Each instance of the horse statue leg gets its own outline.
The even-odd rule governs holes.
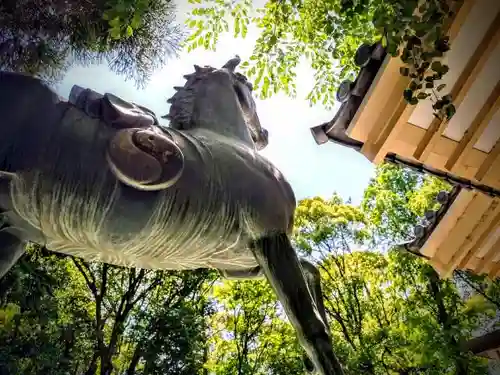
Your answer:
[[[10,232],[8,227],[0,230],[0,281],[24,253],[26,244],[17,237],[17,236]]]
[[[7,222],[4,221],[6,214],[5,212],[0,211],[0,281],[10,269],[24,253],[25,249],[26,243],[17,236]],[[10,179],[12,178],[12,174],[0,172],[0,197],[6,196],[8,193]],[[2,201],[1,197],[0,201]]]
[[[333,349],[322,298],[319,276],[319,272],[311,263],[299,259],[286,233],[273,233],[252,242],[252,250],[264,274],[275,291],[284,308],[289,319],[296,331],[300,342],[319,373],[323,375],[343,375],[344,373],[340,363],[333,353]]]
[[[302,268],[303,273],[311,294],[321,317],[328,329],[329,326],[326,314],[326,310],[324,306],[323,295],[321,285],[321,276],[316,266],[307,260],[303,258],[299,258]],[[304,357],[304,362],[306,369],[310,372],[314,372],[314,365],[308,357]]]
[[[319,271],[311,262],[303,258],[299,258],[303,273],[306,282],[315,304],[322,319],[326,326],[328,327],[328,322],[324,305],[321,284],[321,279]],[[220,270],[220,272],[224,278],[236,280],[250,280],[264,277],[262,267],[258,266],[247,270]],[[309,357],[305,356],[304,359],[304,365],[308,372],[314,372],[314,366]]]

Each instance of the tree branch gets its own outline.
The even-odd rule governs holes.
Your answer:
[[[77,262],[77,258],[71,257],[73,262],[77,268],[84,278],[86,283],[88,287],[91,291],[94,296],[95,299],[97,299],[98,295],[96,283],[92,273],[91,273],[89,268],[84,261],[78,260]],[[88,270],[92,279],[91,281],[89,277],[83,268],[85,267]]]

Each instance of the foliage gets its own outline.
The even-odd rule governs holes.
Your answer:
[[[38,247],[30,250],[30,257],[17,265],[2,282],[0,288],[2,292],[0,314],[4,316],[0,324],[0,373],[15,374],[66,374],[72,369],[83,371],[81,363],[93,353],[90,338],[92,334],[92,316],[89,311],[92,303],[85,291],[85,285],[77,277],[66,259],[44,253]]]
[[[340,248],[344,248],[349,244],[356,244],[360,245],[369,235],[367,228],[367,222],[364,213],[358,208],[349,204],[345,204],[339,196],[335,195],[328,200],[319,197],[309,198],[302,200],[297,208],[295,217],[294,241],[300,251],[307,254],[311,254],[314,251],[324,256],[331,253],[336,249]]]
[[[0,346],[0,373],[19,374],[96,374],[157,375],[167,373],[175,375],[269,375],[306,375],[303,359],[304,353],[279,303],[266,280],[235,281],[221,280],[210,271],[171,272],[131,269],[86,262],[33,247],[25,258],[12,269],[0,285],[0,342],[8,344]],[[464,346],[474,330],[500,306],[499,282],[464,273],[457,273],[478,293],[471,300],[462,299],[455,280],[442,280],[425,261],[400,249],[397,245],[425,211],[433,206],[434,198],[439,191],[451,188],[445,182],[385,163],[379,167],[359,206],[344,201],[335,193],[330,199],[315,197],[302,200],[298,205],[293,240],[299,253],[317,265],[321,273],[323,294],[336,354],[343,364],[347,374],[394,375],[424,374],[429,375],[479,375],[485,373],[484,361],[463,350]]]
[[[305,373],[302,361],[302,353],[292,328],[287,322],[270,286],[263,279],[261,281],[246,281],[240,282],[228,281],[217,285],[214,289],[213,298],[217,301],[218,311],[213,317],[211,325],[212,329],[210,342],[214,349],[210,354],[207,369],[216,374],[269,374],[284,375],[292,373],[297,374]]]
[[[322,238],[311,252],[309,241],[304,249],[309,253],[323,253],[322,247],[329,243],[327,255],[320,257],[318,264],[322,275],[325,306],[331,322],[331,328],[336,341],[335,347],[338,355],[346,367],[348,374],[404,374],[413,373],[438,374],[448,373],[465,374],[482,374],[484,370],[480,362],[461,350],[460,343],[467,338],[477,323],[478,311],[471,311],[465,302],[461,299],[454,283],[439,279],[433,269],[421,260],[394,247],[385,254],[369,248],[379,242],[366,236],[356,242],[344,239],[345,223],[335,217],[338,211],[331,210],[329,206],[343,204],[335,195],[331,201],[325,201],[323,209],[316,207],[313,212],[321,214],[313,216],[301,206],[311,207],[308,199],[301,202],[297,211],[298,234],[301,226],[307,227],[310,233],[315,233],[316,225],[322,230]],[[390,165],[382,165],[365,194],[364,219],[372,233],[380,237],[400,235],[416,221],[415,214],[429,208],[435,195],[444,185],[441,181],[430,178],[420,178],[413,172]],[[398,221],[387,222],[387,217],[398,212]],[[324,222],[331,223],[328,234],[324,230]],[[382,242],[395,244],[393,238]],[[360,246],[368,249],[360,252]]]
[[[0,349],[1,369],[10,374],[80,373],[85,375],[120,373],[148,375],[163,374],[167,368],[171,374],[181,375],[194,374],[202,368],[205,360],[204,348],[206,324],[205,319],[210,313],[205,284],[211,280],[211,274],[207,272],[188,273],[184,272],[169,273],[120,268],[104,264],[89,264],[74,258],[51,254],[37,248],[13,269],[3,283],[0,334],[0,342],[5,343]]]
[[[451,186],[442,180],[391,164],[384,163],[377,167],[376,176],[370,182],[365,192],[361,206],[366,215],[374,233],[373,239],[380,245],[391,246],[409,239],[412,229],[427,209],[435,208],[432,202],[440,191],[451,191]]]
[[[174,8],[170,0],[96,0],[84,2],[74,0],[65,2],[33,0],[7,0],[0,3],[0,69],[26,73],[39,76],[50,82],[57,82],[71,64],[86,64],[106,61],[111,70],[135,81],[138,86],[143,86],[147,81],[154,70],[165,64],[167,58],[175,54],[183,36],[179,27],[174,24],[173,16]]]
[[[439,93],[447,86],[442,83],[436,86],[435,82],[441,80],[450,68],[441,61],[444,54],[450,49],[447,29],[454,14],[454,9],[461,0],[446,0],[430,1],[411,0],[394,2],[391,11],[386,13],[382,11],[374,14],[373,22],[375,27],[380,30],[383,37],[382,43],[387,46],[387,51],[394,57],[400,56],[405,66],[400,69],[401,74],[412,79],[409,85],[405,90],[403,95],[405,100],[410,104],[415,105],[420,101],[430,97],[434,100],[433,107],[436,117],[449,119],[455,114],[455,108],[452,103],[451,95],[440,97]]]
[[[387,1],[379,0],[305,0],[267,1],[263,8],[254,10],[251,1],[245,0],[227,2],[223,0],[189,0],[198,5],[192,11],[187,24],[193,31],[186,41],[188,51],[200,47],[213,50],[222,32],[229,32],[231,22],[234,37],[245,37],[251,22],[261,31],[249,61],[245,61],[241,66],[246,69],[245,74],[254,79],[254,86],[263,99],[282,91],[291,96],[296,96],[296,67],[305,58],[314,70],[315,85],[307,97],[311,104],[321,102],[328,108],[333,105],[335,92],[342,81],[353,76],[359,68],[354,63],[355,52],[362,43],[372,43],[381,40],[393,56],[400,56],[405,66],[400,72],[405,76],[409,76],[413,79],[404,93],[404,98],[413,105],[431,95],[435,98],[434,108],[438,116],[452,117],[454,110],[450,96],[438,97],[444,85],[434,86],[434,81],[441,79],[449,68],[439,60],[449,48],[445,25],[454,13],[447,0],[430,1],[406,0]]]

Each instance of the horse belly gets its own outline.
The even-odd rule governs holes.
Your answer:
[[[190,248],[178,249],[166,248],[147,251],[131,251],[131,249],[123,248],[118,245],[112,246],[108,243],[96,247],[82,246],[82,244],[73,243],[60,240],[48,239],[47,246],[49,250],[81,258],[90,262],[94,261],[107,263],[120,266],[133,267],[149,269],[178,270],[189,270],[203,268],[244,270],[258,265],[252,253],[247,247],[226,245],[215,248],[208,248],[204,246],[195,246]]]

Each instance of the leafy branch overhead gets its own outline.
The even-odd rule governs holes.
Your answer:
[[[134,81],[138,87],[143,87],[155,70],[165,65],[169,58],[176,56],[184,34],[175,22],[174,3],[170,0],[90,0],[86,1],[70,0],[65,1],[49,0],[20,0],[3,2],[0,8],[0,69],[25,73],[37,76],[50,83],[56,83],[61,80],[69,67],[80,64],[86,65],[96,63],[106,62],[112,71]]]
[[[440,92],[447,86],[441,81],[450,68],[442,62],[444,54],[450,49],[447,29],[454,15],[454,7],[461,1],[457,0],[448,1],[444,0],[430,1],[406,0],[394,5],[394,16],[388,18],[384,14],[374,15],[374,24],[383,34],[382,43],[393,57],[400,57],[405,66],[400,68],[400,73],[404,76],[411,78],[410,84],[404,91],[403,95],[408,104],[415,105],[420,101],[430,97],[433,103],[434,115],[441,119],[449,119],[456,113],[450,94],[440,96]]]
[[[412,82],[403,96],[411,105],[430,96],[434,99],[435,115],[451,117],[455,110],[448,95],[440,98],[439,94],[444,88],[443,84],[435,85],[449,69],[440,60],[449,47],[445,35],[446,25],[452,13],[447,1],[399,0],[389,2],[382,0],[313,0],[299,1],[295,0],[267,1],[262,9],[254,9],[250,0],[227,1],[223,0],[188,0],[194,5],[186,24],[193,32],[184,43],[188,51],[201,47],[215,51],[216,44],[222,33],[231,31],[235,37],[245,37],[252,26],[260,32],[250,58],[241,65],[245,73],[253,82],[259,98],[267,98],[279,92],[296,97],[296,73],[299,63],[307,61],[314,71],[314,84],[307,97],[311,104],[321,103],[329,109],[334,105],[336,92],[343,80],[354,77],[359,68],[355,63],[356,50],[363,43],[371,44],[381,40],[393,56],[400,56],[406,66],[400,73],[412,78]]]

